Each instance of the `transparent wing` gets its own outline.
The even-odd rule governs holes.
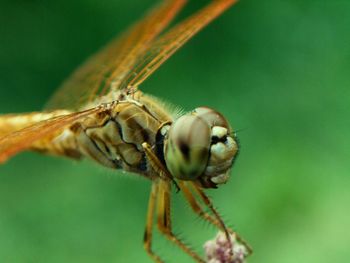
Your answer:
[[[195,34],[237,1],[238,0],[214,0],[208,5],[176,26],[154,42],[150,46],[138,59],[132,68],[120,83],[119,89],[129,88],[131,87],[136,88],[145,80],[169,58],[173,54],[189,40]]]
[[[121,37],[116,39],[99,52],[93,56],[74,73],[58,90],[49,101],[46,108],[51,109],[65,108],[66,109],[78,110],[84,105],[94,101],[96,97],[101,97],[106,94],[119,89],[118,80],[122,80],[130,70],[139,56],[148,47],[151,42],[169,23],[178,12],[184,4],[186,0],[167,0],[152,10],[140,21],[133,26],[125,33]]]
[[[97,107],[85,111],[54,117],[50,119],[42,121],[15,132],[9,134],[1,138],[0,139],[0,163],[4,162],[9,158],[19,152],[29,148],[34,142],[60,130],[68,125],[72,124],[77,121],[86,117],[89,115],[103,110],[103,107]]]

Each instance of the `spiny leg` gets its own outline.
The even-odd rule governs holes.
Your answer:
[[[178,192],[179,190],[179,188],[176,181],[175,181],[171,175],[164,166],[159,159],[152,150],[151,146],[146,142],[142,143],[142,145],[146,155],[146,157],[152,167],[158,174],[161,179],[166,179],[171,180],[177,189]]]
[[[190,256],[197,262],[203,263],[205,262],[197,253],[192,250],[187,246],[178,238],[175,235],[172,231],[171,225],[170,212],[170,187],[171,185],[169,180],[160,180],[159,184],[158,193],[158,217],[157,224],[160,231],[162,233],[171,241],[175,243],[178,246],[186,253]]]
[[[218,221],[218,220],[208,213],[204,211],[187,185],[187,182],[181,181],[178,183],[181,190],[192,209],[196,214],[206,221],[207,221],[216,227],[224,231]]]
[[[230,231],[225,225],[223,221],[218,213],[211,203],[209,198],[203,193],[205,192],[200,192],[204,195],[205,199],[205,200],[202,199],[205,204],[211,211],[214,215],[214,217],[212,216],[208,213],[204,211],[197,201],[195,197],[187,185],[187,182],[181,182],[183,181],[179,182],[179,186],[182,191],[183,192],[193,211],[197,214],[202,218],[215,226],[225,233],[226,238],[229,243],[229,247],[232,248],[232,244],[230,236]],[[188,183],[194,187],[193,183]],[[233,254],[232,250],[230,254]],[[201,198],[203,197],[200,194]]]
[[[142,146],[145,152],[148,162],[156,172],[159,177],[155,179],[152,187],[152,192],[150,198],[148,216],[145,238],[145,247],[147,251],[153,259],[157,262],[162,262],[160,258],[151,250],[151,236],[152,226],[154,206],[154,202],[157,201],[157,213],[158,217],[157,224],[160,231],[162,233],[170,240],[178,245],[182,249],[191,256],[198,262],[204,262],[198,255],[193,252],[174,235],[171,231],[170,206],[170,190],[171,182],[175,183],[175,185],[178,189],[178,187],[176,183],[163,165],[158,158],[153,152],[150,145],[145,141]],[[152,197],[152,193],[154,193],[154,197]]]
[[[213,213],[214,217],[205,212],[198,203],[189,188],[183,183],[180,187],[184,193],[186,198],[195,212],[205,220],[211,223],[220,229],[225,233],[227,240],[231,243],[229,236],[229,234],[234,234],[237,240],[247,248],[249,254],[252,254],[253,251],[249,244],[234,231],[226,227],[218,212],[214,207],[208,196],[204,193],[202,189],[192,182],[188,182],[203,202],[210,210]],[[183,184],[186,186],[182,188]]]
[[[155,204],[157,199],[158,187],[158,183],[159,182],[155,181],[152,184],[151,192],[150,194],[148,208],[146,226],[144,234],[144,238],[143,243],[144,243],[144,247],[149,256],[156,262],[158,263],[162,263],[163,262],[158,255],[155,254],[152,249],[152,240],[153,220]]]
[[[200,197],[207,207],[209,207],[209,208],[218,220],[221,226],[222,224],[226,229],[226,231],[228,231],[232,234],[234,233],[236,237],[236,239],[248,249],[248,253],[251,254],[253,253],[252,249],[248,243],[235,232],[231,230],[226,228],[221,218],[211,202],[208,196],[204,193],[202,189],[193,183],[191,183],[192,186],[196,191]],[[227,232],[226,235],[228,234]]]

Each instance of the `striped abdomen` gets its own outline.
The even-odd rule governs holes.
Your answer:
[[[36,112],[16,114],[10,114],[0,115],[0,138],[6,137],[9,134],[20,130],[35,124],[39,122],[43,121],[59,116],[70,114],[72,112],[65,110],[57,110],[49,112]],[[62,133],[62,129],[61,129],[40,140],[35,141],[29,148],[28,150],[30,150],[53,154],[58,155],[67,155],[71,157],[77,158],[81,155],[73,148],[69,150],[68,148],[63,150],[57,145],[53,142],[56,136]]]

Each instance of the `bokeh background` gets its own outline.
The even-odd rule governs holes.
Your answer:
[[[228,184],[209,193],[225,220],[239,232],[253,247],[255,252],[248,262],[267,262],[271,263],[348,262],[350,257],[350,180],[349,176],[350,82],[350,2],[346,0],[325,1],[273,0],[262,1],[242,0],[192,40],[141,86],[143,90],[189,110],[200,105],[210,106],[221,111],[238,131],[241,144],[241,151]],[[89,161],[77,162],[30,153],[22,153],[0,167],[0,262],[22,263],[101,262],[151,262],[142,248],[142,240],[150,182],[143,179],[102,168]],[[0,113],[39,111],[54,90],[84,59],[136,20],[157,1],[150,0],[106,1],[81,0],[69,1],[0,0]],[[193,215],[180,194],[174,195],[173,205],[174,230],[200,252],[203,243],[215,235],[216,230]],[[155,249],[169,262],[192,262],[179,249],[160,236],[155,235]],[[202,1],[193,0],[180,16],[186,16],[203,5]]]

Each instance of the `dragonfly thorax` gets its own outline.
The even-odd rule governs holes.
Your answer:
[[[121,169],[146,176],[150,179],[157,177],[156,173],[146,156],[145,151],[142,145],[145,143],[155,150],[157,131],[164,121],[169,122],[169,118],[162,117],[163,112],[155,108],[153,100],[147,96],[143,96],[140,92],[131,96],[126,95],[120,100],[114,102],[110,108],[103,112],[96,114],[76,125],[79,128],[72,127],[77,139],[77,144],[81,154],[90,158],[105,166],[116,169]]]
[[[164,141],[164,156],[167,167],[171,174],[177,179],[184,180],[197,181],[202,187],[209,188],[215,188],[219,184],[226,183],[229,177],[229,171],[232,165],[238,150],[238,145],[228,123],[224,117],[216,111],[206,107],[200,107],[174,121],[170,128]]]

